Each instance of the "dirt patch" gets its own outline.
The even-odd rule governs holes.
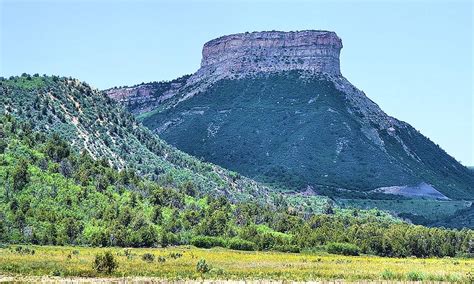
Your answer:
[[[424,182],[423,182],[416,186],[399,186],[381,187],[374,190],[371,192],[398,195],[409,197],[421,197],[433,199],[444,200],[450,200],[450,199],[430,185]]]

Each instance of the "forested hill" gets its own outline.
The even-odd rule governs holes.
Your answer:
[[[216,198],[204,195],[197,197],[185,189],[179,191],[164,188],[127,170],[118,171],[110,167],[105,159],[94,160],[85,150],[79,155],[58,135],[46,135],[32,130],[30,123],[19,121],[9,115],[0,117],[0,243],[21,243],[67,245],[146,247],[188,244],[206,248],[215,246],[226,247],[239,250],[274,250],[296,252],[304,250],[331,248],[340,253],[353,254],[365,253],[387,256],[452,256],[465,254],[469,248],[469,242],[474,236],[474,230],[448,230],[410,225],[379,211],[342,210],[337,208],[328,208],[326,214],[304,214],[293,210],[287,205],[261,205],[256,202],[241,202],[231,203],[222,196]]]
[[[28,121],[32,129],[47,133],[57,133],[69,143],[74,150],[85,151],[94,159],[104,159],[117,169],[135,169],[137,173],[157,182],[162,186],[185,189],[189,191],[224,194],[231,200],[251,199],[255,196],[261,199],[270,199],[268,188],[247,178],[214,165],[203,162],[170,146],[139,124],[132,115],[112,100],[87,84],[71,78],[52,76],[24,75],[0,80],[0,114],[10,114],[22,120]]]

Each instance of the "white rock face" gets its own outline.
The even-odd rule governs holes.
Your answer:
[[[449,200],[449,198],[444,195],[433,187],[432,185],[423,182],[416,186],[406,186],[408,185],[400,186],[395,186],[376,188],[373,192],[389,194],[398,195],[409,197],[421,197],[433,199],[444,200]]]

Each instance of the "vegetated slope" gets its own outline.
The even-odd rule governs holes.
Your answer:
[[[215,198],[203,194],[199,198],[188,188],[179,191],[160,187],[155,183],[140,177],[130,170],[117,171],[109,166],[105,159],[95,160],[86,152],[78,154],[58,135],[47,135],[32,130],[31,123],[18,121],[11,116],[0,116],[0,211],[0,243],[69,244],[77,244],[99,246],[150,246],[189,243],[191,237],[199,234],[225,237],[234,235],[239,226],[252,225],[273,226],[275,218],[293,218],[285,207],[260,206],[255,201],[233,205],[225,197]],[[269,229],[270,237],[274,235],[273,229]]]
[[[32,131],[31,124],[18,121],[11,116],[0,116],[0,234],[0,243],[67,244],[97,246],[127,246],[142,247],[192,244],[201,247],[225,246],[241,250],[275,250],[296,252],[335,242],[343,242],[347,244],[331,244],[332,248],[351,248],[351,253],[365,253],[388,256],[453,256],[468,252],[470,238],[474,238],[474,230],[447,230],[411,225],[392,218],[380,211],[357,211],[336,209],[330,214],[307,214],[295,211],[286,205],[260,205],[256,202],[237,202],[233,204],[223,196],[217,198],[205,195],[197,197],[191,192],[163,188],[129,170],[118,171],[110,167],[106,160],[95,160],[86,152],[78,154],[59,136]]]
[[[451,216],[435,223],[428,224],[428,225],[441,227],[452,228],[474,228],[474,206],[472,203],[471,206],[467,208],[461,209],[457,211]]]
[[[171,98],[162,102],[158,109],[140,114],[144,125],[156,132],[165,140],[185,152],[238,172],[259,181],[296,190],[307,189],[306,194],[317,192],[332,196],[364,196],[379,187],[399,185],[418,185],[424,182],[432,185],[437,190],[451,199],[474,199],[474,174],[408,124],[388,116],[374,103],[342,77],[327,76],[300,71],[287,71],[274,73],[260,73],[236,79],[221,79],[192,97],[186,97],[186,92],[179,93]]]
[[[80,151],[84,150],[95,159],[105,158],[116,169],[130,168],[166,187],[183,188],[198,192],[224,193],[232,200],[256,198],[272,200],[267,188],[251,180],[208,163],[202,162],[170,146],[137,122],[133,116],[112,100],[90,86],[75,79],[57,77],[35,76],[25,75],[0,80],[0,114],[11,114],[30,123],[33,129],[47,133],[57,133],[71,144],[73,148]],[[318,202],[324,202],[318,199],[313,199],[314,210],[318,210]]]

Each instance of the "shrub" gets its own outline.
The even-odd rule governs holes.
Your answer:
[[[211,274],[213,274],[217,276],[223,276],[225,272],[222,268],[213,268],[208,272]]]
[[[356,256],[360,254],[360,248],[357,246],[353,244],[347,243],[329,243],[326,247],[328,253],[344,255]]]
[[[293,245],[276,245],[278,246],[274,246],[273,249],[274,250],[282,252],[298,253],[302,250],[301,249],[299,246]]]
[[[153,262],[155,258],[156,257],[152,254],[150,253],[146,253],[142,255],[142,260],[143,260],[147,262]]]
[[[197,236],[193,238],[192,238],[190,242],[193,245],[200,248],[204,248],[221,247],[225,247],[225,241],[224,239],[219,237],[201,236]]]
[[[166,260],[166,258],[162,256],[159,256],[158,259],[159,264],[160,263],[164,263]]]
[[[103,254],[96,254],[93,267],[97,272],[101,273],[105,273],[109,274],[111,273],[118,268],[118,264],[113,255],[110,251],[108,251]]]
[[[62,276],[63,273],[62,272],[59,268],[55,268],[52,272],[51,270],[51,276],[57,276],[55,277]]]
[[[183,256],[182,253],[177,252],[175,253],[176,252],[171,252],[169,255],[169,257],[175,259],[179,258]]]
[[[386,280],[391,280],[395,279],[395,273],[388,269],[385,269],[381,274],[381,279]]]
[[[257,248],[255,243],[250,241],[244,240],[237,238],[233,238],[228,242],[227,247],[231,249],[238,250],[249,251],[253,251]]]
[[[178,236],[177,235],[170,232],[166,232],[165,234],[164,232],[161,238],[161,244],[164,248],[165,247],[172,245],[178,245],[180,244],[180,240]]]
[[[202,274],[206,273],[210,271],[210,268],[208,264],[207,264],[205,259],[201,259],[197,262],[196,269],[198,273]]]
[[[33,255],[35,254],[35,250],[33,249],[28,248],[30,247],[25,247],[19,246],[15,248],[15,252],[19,254],[29,254]]]
[[[407,280],[412,281],[420,281],[424,280],[425,277],[424,277],[423,273],[415,271],[411,271],[407,273]]]

